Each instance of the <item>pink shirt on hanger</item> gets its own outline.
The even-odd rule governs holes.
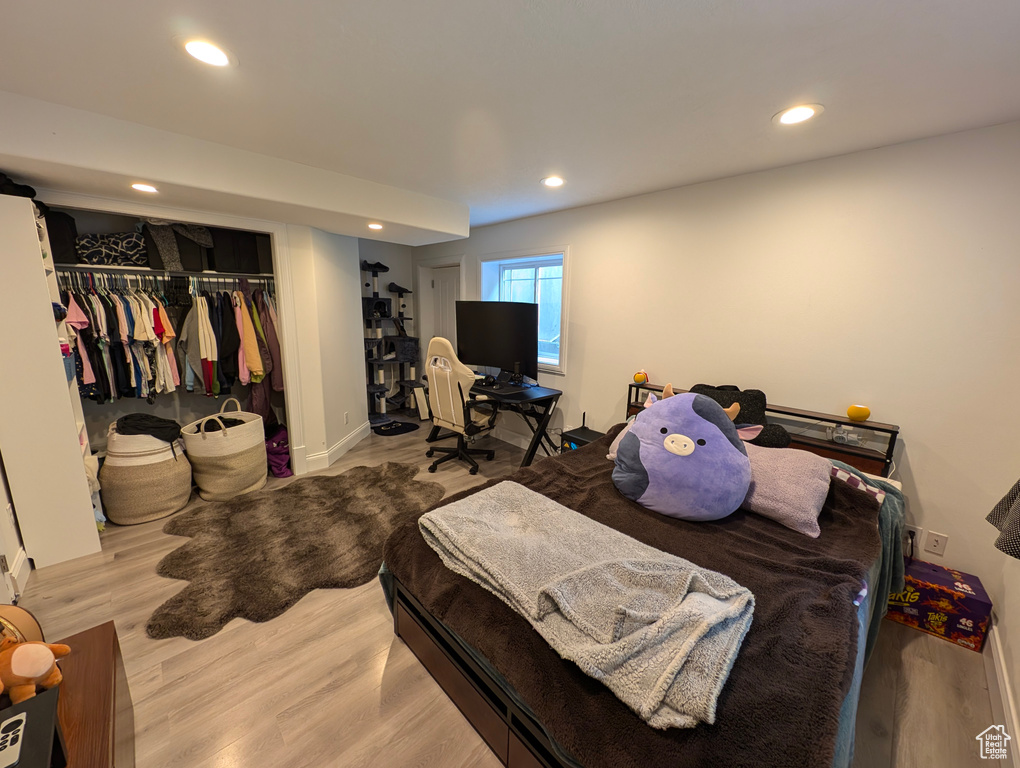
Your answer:
[[[83,311],[75,301],[72,295],[68,294],[68,302],[66,324],[78,330],[89,327],[89,321]],[[79,335],[75,333],[75,344],[82,366],[82,382],[87,385],[95,383],[96,379],[88,357],[81,346]]]

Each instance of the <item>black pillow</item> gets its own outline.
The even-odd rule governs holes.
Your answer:
[[[690,391],[697,394],[706,395],[717,402],[725,408],[736,402],[740,404],[738,423],[745,424],[763,425],[767,424],[765,412],[767,401],[764,391],[754,389],[742,391],[734,386],[714,386],[702,384],[696,384]]]
[[[764,392],[754,389],[742,391],[733,385],[717,386],[697,384],[689,391],[707,396],[726,408],[736,402],[740,404],[740,408],[737,423],[763,426],[761,433],[749,442],[760,447],[785,448],[790,444],[790,437],[785,428],[777,424],[768,424],[765,413],[767,402]]]

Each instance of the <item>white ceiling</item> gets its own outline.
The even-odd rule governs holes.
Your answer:
[[[55,3],[4,3],[0,28],[0,89],[469,205],[473,226],[1020,118],[1020,4],[1013,0],[899,0],[737,2],[658,0],[288,0],[171,0],[164,2],[66,0]],[[172,41],[178,35],[204,35],[231,50],[239,67],[216,71],[187,58]],[[821,102],[827,109],[816,121],[790,129],[778,129],[769,119],[779,109],[802,102]],[[559,191],[539,186],[539,179],[555,172],[568,180]]]

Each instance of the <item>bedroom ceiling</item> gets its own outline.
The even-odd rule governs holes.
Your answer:
[[[0,32],[0,89],[469,205],[474,226],[1020,118],[1020,4],[1010,0],[920,2],[784,0],[775,3],[656,0],[516,0],[391,0],[387,2],[229,0],[152,3],[122,0],[5,4]],[[190,59],[173,41],[181,35],[207,37],[229,50],[239,66],[214,69]],[[770,120],[779,110],[801,103],[822,103],[825,114],[800,126],[779,128]],[[539,181],[555,173],[567,181],[559,189],[544,188]]]

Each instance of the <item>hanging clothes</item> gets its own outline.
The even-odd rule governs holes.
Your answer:
[[[282,360],[275,304],[270,290],[262,288],[253,292],[246,279],[240,279],[238,291],[215,291],[211,281],[205,290],[203,278],[75,272],[60,277],[67,314],[68,335],[81,396],[102,403],[129,397],[146,399],[151,404],[160,396],[183,388],[210,396],[229,393],[236,384],[259,386],[249,397],[268,424],[278,423],[270,402],[272,392],[282,390]]]
[[[80,377],[81,385],[95,384],[95,376],[87,357],[83,352],[84,343],[82,339],[81,332],[89,327],[89,321],[71,294],[63,294],[62,301],[68,311],[66,319],[66,325],[73,329],[71,342],[73,348],[79,359],[79,364],[83,371]]]
[[[206,395],[210,397],[219,394],[219,386],[214,367],[218,357],[216,341],[211,325],[207,299],[203,296],[198,296],[195,301],[199,334],[202,379],[205,385]]]
[[[178,358],[185,377],[185,387],[188,392],[194,392],[196,383],[205,391],[205,382],[202,372],[201,343],[201,335],[199,321],[199,311],[197,297],[192,297],[190,307],[181,325],[177,341]]]
[[[258,312],[260,321],[265,337],[268,350],[271,360],[271,383],[273,391],[283,391],[284,387],[281,348],[273,316],[276,312],[271,312],[267,301],[265,291],[257,290],[252,294]]]
[[[269,375],[272,370],[272,359],[270,355],[266,338],[256,306],[252,303],[250,307],[253,324],[255,330],[259,353],[263,369],[263,378]]]
[[[238,355],[240,347],[240,337],[236,323],[233,303],[230,294],[224,293],[217,293],[217,304],[221,333],[219,352],[219,364],[228,386],[232,386],[239,379],[239,362]]]
[[[241,291],[236,291],[235,296],[242,320],[242,328],[241,341],[244,350],[245,364],[250,372],[252,381],[259,381],[265,375],[255,330],[245,296]]]
[[[243,296],[238,292],[234,292],[231,297],[238,337],[238,379],[243,385],[247,385],[250,380],[250,374],[246,362],[246,355],[243,341],[244,327],[242,316]]]

